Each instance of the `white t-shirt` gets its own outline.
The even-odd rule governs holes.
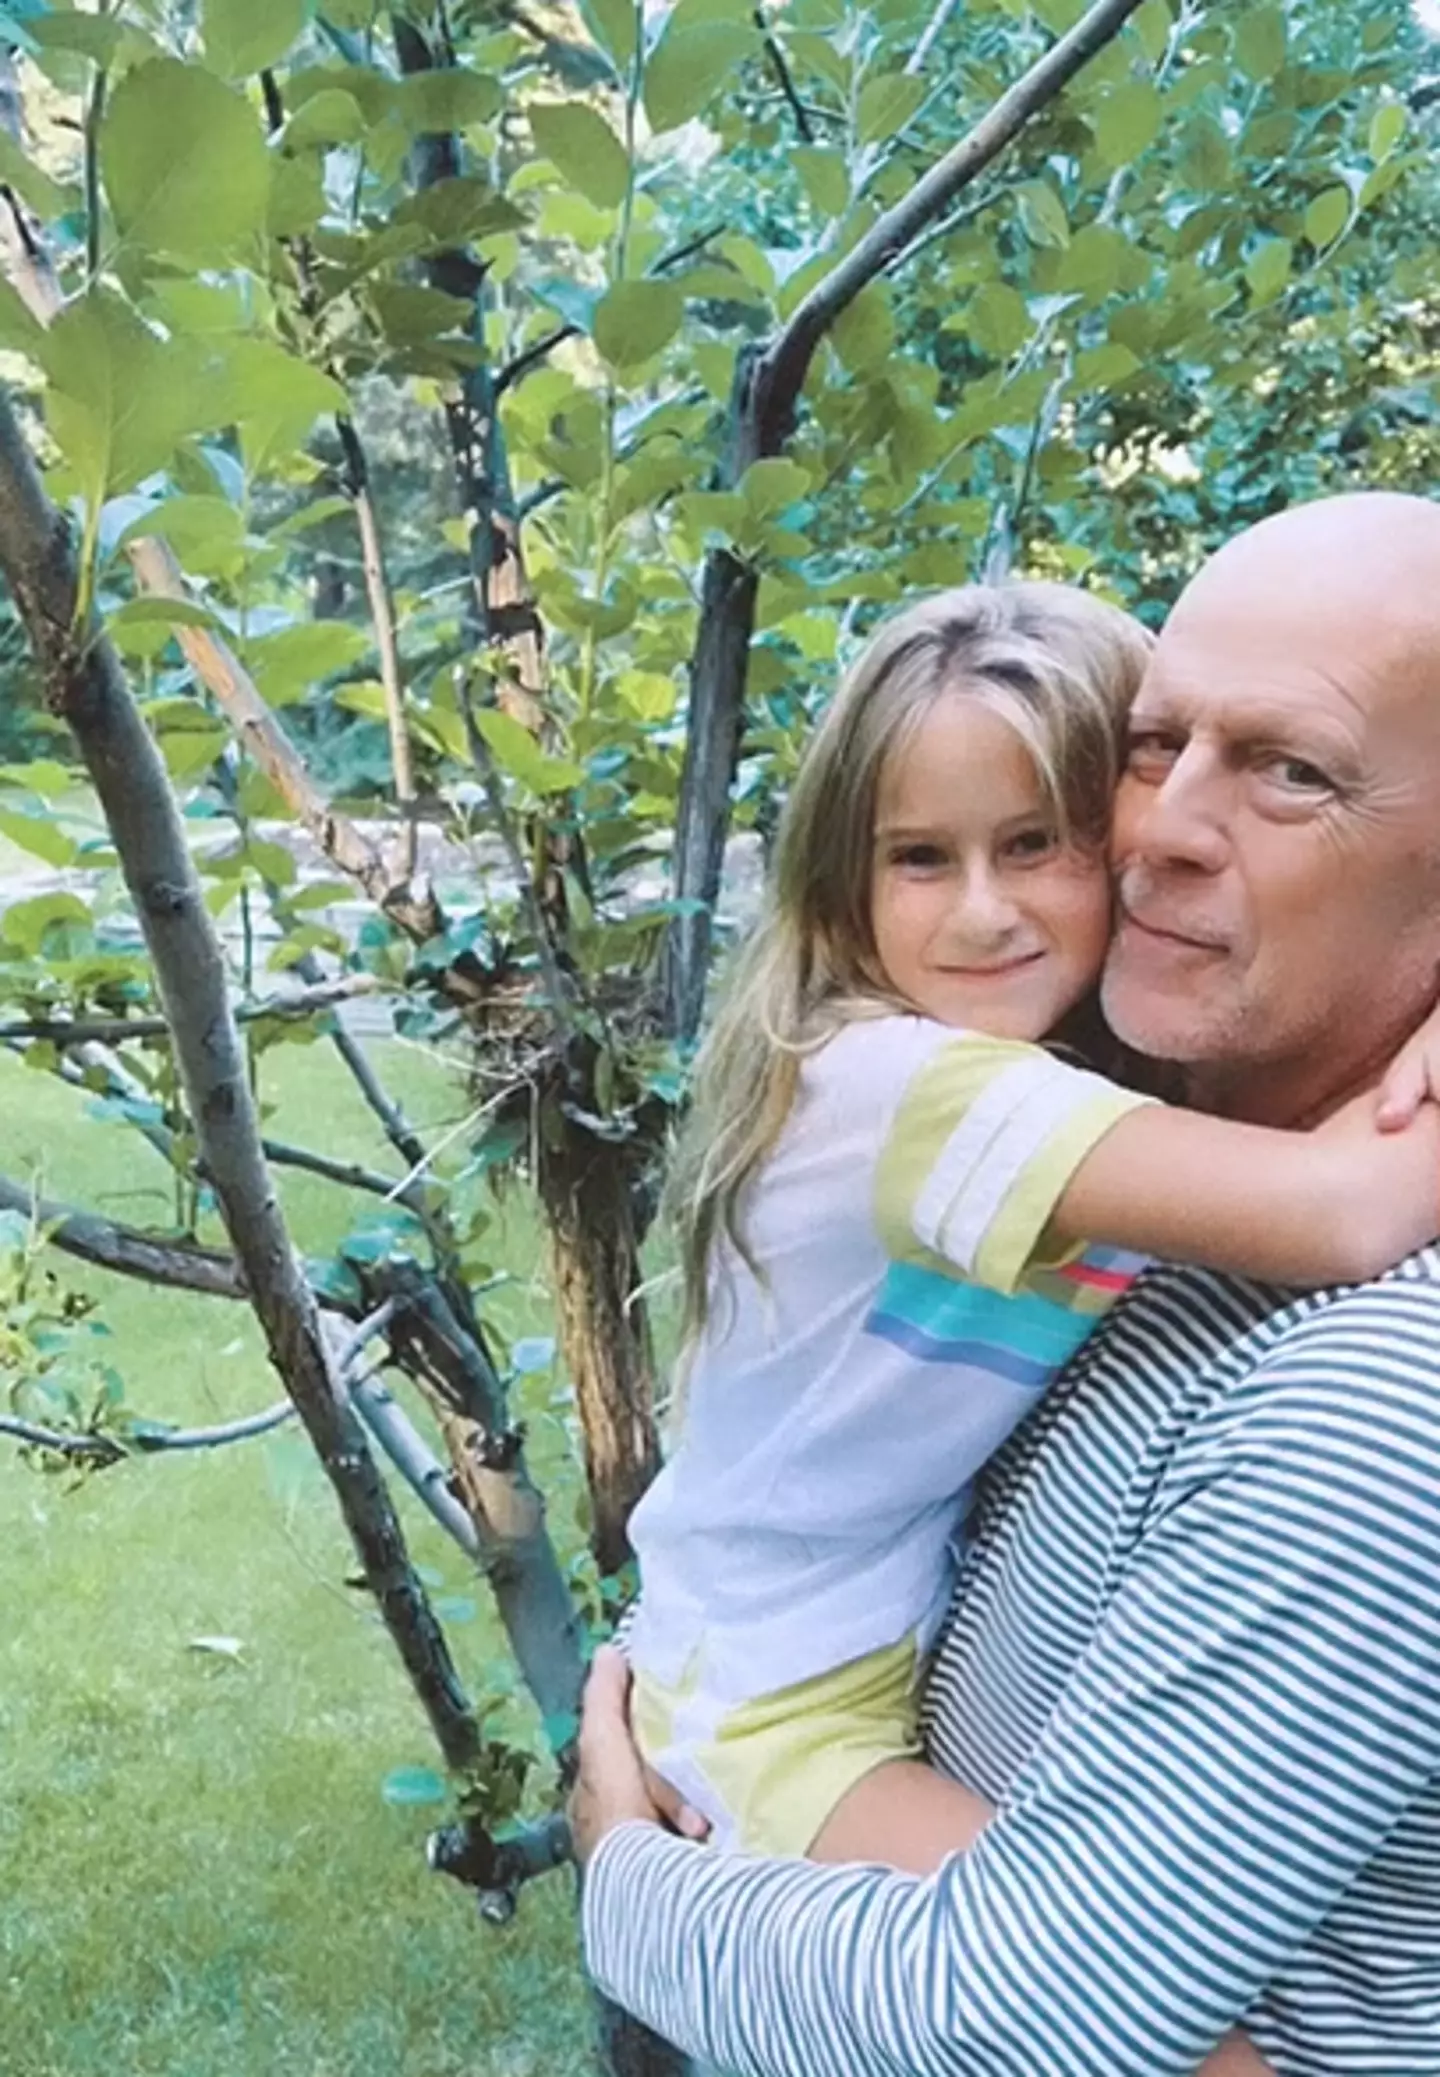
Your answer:
[[[1045,1259],[1042,1234],[1077,1165],[1116,1120],[1142,1099],[1035,1047],[955,1030],[918,1017],[890,1015],[853,1022],[803,1064],[794,1110],[750,1194],[743,1225],[765,1283],[721,1243],[710,1320],[688,1379],[681,1443],[630,1519],[643,1593],[630,1644],[636,1663],[668,1687],[699,1680],[713,1700],[737,1703],[816,1675],[915,1632],[928,1644],[949,1599],[952,1545],[965,1517],[970,1482],[1138,1270],[1140,1258],[1091,1248]]]

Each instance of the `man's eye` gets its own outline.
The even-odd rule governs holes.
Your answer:
[[[1127,751],[1127,770],[1142,778],[1153,779],[1162,778],[1176,762],[1183,744],[1178,737],[1158,731],[1134,733],[1130,738]]]
[[[1295,792],[1333,792],[1333,782],[1327,773],[1306,759],[1290,756],[1277,756],[1271,760],[1269,770],[1284,787]]]

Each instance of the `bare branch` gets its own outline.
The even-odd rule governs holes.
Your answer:
[[[386,1386],[376,1378],[364,1378],[350,1386],[350,1396],[377,1445],[438,1524],[472,1560],[480,1557],[481,1540],[471,1517],[451,1493],[452,1472],[432,1453]]]
[[[566,324],[555,329],[521,352],[495,372],[493,394],[497,400],[509,388],[514,386],[533,368],[543,362],[557,347],[571,339],[582,335],[578,326]]]
[[[753,11],[753,19],[761,34],[767,61],[794,119],[797,131],[803,143],[809,145],[814,143],[814,132],[806,107],[797,90],[781,46],[771,31],[763,6],[757,5]]]
[[[151,1423],[128,1433],[83,1433],[45,1428],[13,1416],[0,1415],[0,1432],[30,1445],[73,1457],[97,1457],[107,1466],[133,1456],[217,1449],[268,1434],[296,1416],[295,1404],[287,1399],[258,1413],[223,1423],[195,1428],[167,1428]]]
[[[938,0],[938,4],[903,69],[908,75],[917,76],[922,73],[933,49],[959,4],[959,0]]]
[[[234,727],[240,740],[325,855],[360,886],[413,940],[424,942],[442,926],[433,892],[395,875],[377,847],[323,796],[282,726],[227,643],[210,629],[177,625],[174,636],[193,669]],[[188,595],[179,567],[167,546],[156,537],[134,540],[127,550],[140,590],[157,597],[183,601]]]
[[[115,1017],[107,1018],[36,1018],[0,1025],[0,1044],[26,1040],[48,1040],[62,1046],[96,1043],[109,1046],[169,1036],[169,1025],[162,1016]],[[271,1019],[297,1021],[333,1008],[339,1003],[376,991],[380,983],[371,975],[353,975],[315,985],[288,997],[275,997],[234,1006],[237,1023],[248,1023]]]
[[[71,1458],[98,1460],[102,1468],[123,1460],[128,1453],[118,1440],[107,1435],[56,1430],[10,1415],[0,1414],[0,1435],[11,1437],[26,1446],[38,1448]]]
[[[77,1207],[36,1196],[32,1189],[0,1175],[0,1208],[36,1218],[53,1244],[78,1259],[139,1281],[234,1300],[243,1300],[247,1294],[240,1268],[232,1254],[191,1243],[154,1236]]]
[[[350,1188],[423,1211],[423,1196],[408,1179],[394,1179],[367,1167],[286,1142],[266,1137],[262,1143],[266,1158],[277,1165],[296,1168]]]
[[[368,462],[354,422],[345,414],[337,414],[336,425],[346,463],[347,491],[353,505],[361,540],[364,581],[379,656],[396,795],[406,827],[401,853],[403,875],[407,880],[414,874],[417,851],[416,789],[393,604],[385,563],[379,521],[370,485]]]

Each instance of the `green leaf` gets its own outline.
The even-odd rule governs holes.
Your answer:
[[[683,319],[684,303],[680,289],[668,282],[654,280],[618,281],[603,296],[594,311],[593,334],[597,348],[613,367],[628,367],[641,363],[660,351],[676,333]]]
[[[841,216],[848,206],[850,198],[850,178],[844,155],[834,148],[802,147],[791,150],[790,158],[810,206],[819,214],[831,217]]]
[[[253,474],[262,474],[281,455],[298,447],[319,415],[346,410],[348,399],[338,383],[267,338],[239,338],[225,342],[224,364],[217,370],[217,423],[235,423],[240,430],[247,466]]]
[[[894,346],[896,334],[895,320],[887,292],[879,282],[871,282],[842,312],[832,328],[831,340],[842,364],[851,375],[858,375],[884,361]]]
[[[36,348],[47,376],[46,413],[50,434],[73,469],[92,508],[166,465],[182,432],[196,428],[203,401],[193,392],[188,361],[154,335],[126,303],[107,289],[96,288],[64,307]]]
[[[580,12],[590,35],[600,49],[610,58],[618,77],[627,74],[636,56],[639,21],[639,9],[634,0],[579,0]]]
[[[862,144],[885,142],[902,129],[923,101],[927,90],[924,81],[899,71],[871,77],[861,89],[856,108],[856,135]]]
[[[0,833],[20,848],[53,866],[63,868],[73,864],[77,853],[76,843],[48,814],[30,815],[20,809],[0,808]]]
[[[125,74],[111,97],[101,136],[101,166],[116,225],[127,242],[192,260],[221,259],[264,225],[270,171],[269,158],[256,117],[246,100],[207,71],[169,59],[158,59]]]
[[[0,766],[0,781],[26,789],[48,800],[61,799],[76,785],[76,774],[55,759],[36,759],[26,763]]]
[[[1130,80],[1110,90],[1092,115],[1097,153],[1106,167],[1115,171],[1134,162],[1156,138],[1163,120],[1163,101],[1158,89],[1147,80]]]
[[[1247,77],[1256,82],[1265,82],[1275,77],[1283,68],[1286,55],[1286,23],[1283,9],[1277,5],[1267,5],[1250,9],[1236,24],[1234,32],[1234,48],[1236,61]]]
[[[313,686],[343,670],[351,669],[371,652],[371,639],[364,630],[339,621],[305,621],[252,639],[244,647],[244,658],[267,701],[281,706],[304,696]]]
[[[484,708],[476,716],[476,725],[502,770],[540,795],[563,791],[580,783],[585,776],[582,768],[568,761],[547,757],[522,723],[497,708]]]
[[[1401,101],[1384,101],[1376,108],[1369,127],[1368,148],[1370,157],[1377,163],[1388,158],[1404,136],[1407,125],[1407,111]]]
[[[58,931],[63,937],[93,934],[92,914],[79,897],[67,891],[58,891],[7,905],[0,920],[0,930],[9,942],[32,957],[41,955],[48,939],[53,943],[51,934]]]
[[[283,141],[286,151],[298,152],[354,142],[364,137],[368,126],[364,110],[352,94],[339,88],[326,88],[309,97],[293,111],[286,124]]]
[[[44,337],[44,329],[28,309],[10,282],[0,277],[0,347],[39,359]]]
[[[53,179],[32,162],[16,141],[0,130],[0,182],[15,189],[39,219],[48,222],[76,207],[81,199],[79,189],[72,185],[64,185]]]
[[[1185,179],[1202,193],[1223,192],[1231,178],[1233,158],[1230,143],[1217,121],[1206,113],[1197,113],[1186,125],[1180,142],[1179,165]]]
[[[390,215],[392,226],[419,225],[439,247],[448,248],[525,224],[525,218],[515,205],[479,175],[451,176],[399,202]]]
[[[432,1768],[417,1766],[393,1769],[382,1781],[381,1794],[385,1804],[397,1807],[416,1807],[443,1803],[447,1792],[443,1779]]]
[[[504,98],[495,78],[472,71],[454,68],[415,74],[398,83],[397,104],[401,119],[412,135],[443,134],[463,130],[473,124],[486,123],[499,113]]]
[[[309,0],[204,0],[202,19],[205,54],[212,68],[229,79],[249,77],[276,64],[298,39],[310,11]]]
[[[1018,201],[1026,234],[1032,243],[1044,247],[1063,248],[1069,243],[1070,231],[1064,203],[1053,187],[1046,181],[1035,181],[1022,185],[1018,192]]]
[[[1128,346],[1113,340],[1082,352],[1077,356],[1074,371],[1076,384],[1081,388],[1107,390],[1135,374],[1142,365],[1137,355]]]
[[[981,350],[996,359],[1006,359],[1029,337],[1031,326],[1028,310],[1021,294],[1010,284],[997,281],[978,292],[969,303],[965,331]]]
[[[106,615],[106,626],[114,636],[133,628],[152,628],[197,627],[215,631],[221,628],[213,612],[196,601],[149,596],[143,596],[128,600]]]
[[[1128,249],[1127,241],[1122,234],[1108,225],[1091,222],[1076,232],[1060,261],[1055,277],[1056,288],[1063,293],[1079,292],[1098,300],[1118,286]]]
[[[1293,256],[1290,241],[1279,238],[1264,240],[1245,265],[1245,277],[1250,288],[1252,303],[1258,305],[1268,303],[1280,294],[1290,277]]]
[[[652,130],[663,133],[700,115],[739,61],[759,45],[758,33],[753,27],[734,21],[705,22],[688,27],[671,18],[645,65],[643,88],[644,109]]]
[[[1305,212],[1303,225],[1305,238],[1318,250],[1327,248],[1339,237],[1349,221],[1351,210],[1351,198],[1348,188],[1337,184],[1325,190],[1312,199]]]
[[[750,464],[737,487],[751,517],[762,520],[775,517],[809,495],[811,486],[809,472],[797,462],[784,458],[763,458]]]
[[[630,180],[629,160],[618,137],[597,110],[582,101],[531,104],[528,113],[536,146],[557,168],[568,185],[600,208],[616,208],[624,199]]]

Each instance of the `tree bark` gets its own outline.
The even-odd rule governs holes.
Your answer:
[[[653,1414],[653,1359],[647,1312],[640,1291],[642,1280],[630,1166],[621,1147],[601,1141],[568,1119],[559,1121],[555,1144],[540,1147],[538,1185],[551,1233],[551,1254],[560,1343],[574,1389],[582,1429],[592,1513],[591,1542],[601,1574],[613,1577],[631,1555],[626,1522],[659,1467],[660,1454]]]

